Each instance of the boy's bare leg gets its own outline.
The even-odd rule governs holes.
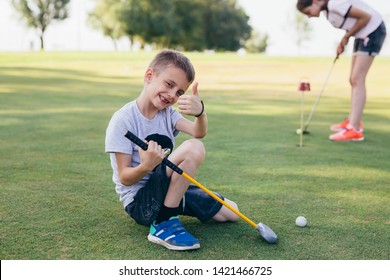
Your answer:
[[[202,142],[196,139],[192,139],[186,141],[169,156],[169,160],[176,164],[190,176],[194,177],[200,165],[204,161],[205,155],[205,150]],[[172,208],[178,207],[183,197],[189,186],[189,182],[182,176],[172,170],[167,167],[167,175],[171,177],[170,185],[164,202],[164,206]],[[226,207],[222,206],[220,210],[212,219],[219,222],[225,222],[229,221],[236,222],[239,218],[237,215]],[[237,210],[238,208],[236,203],[225,198],[225,201]]]
[[[212,219],[218,222],[236,222],[239,218],[239,216],[237,215],[225,206],[222,206],[222,207],[218,213]],[[226,198],[223,200],[238,211],[238,207],[236,203]]]
[[[195,139],[191,139],[186,141],[181,145],[169,156],[169,160],[178,166],[188,174],[192,177],[194,177],[200,165],[203,161],[205,157],[205,151],[203,143],[200,141]],[[169,168],[167,168],[167,175],[172,177],[167,194],[164,203],[165,206],[171,208],[178,207],[183,197],[189,186],[189,182],[182,176],[178,174]]]
[[[200,248],[200,241],[186,231],[177,217],[179,213],[179,204],[183,197],[189,186],[189,182],[182,176],[178,174],[169,168],[165,170],[171,178],[166,197],[155,221],[151,226],[150,232],[147,239],[155,243],[160,244],[172,250],[190,250]],[[203,143],[195,139],[187,140],[181,145],[169,156],[169,160],[193,176],[204,159],[205,153]]]

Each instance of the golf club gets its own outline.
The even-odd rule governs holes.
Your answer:
[[[166,158],[164,158],[163,163],[180,175],[184,177],[189,181],[204,191],[213,198],[219,202],[237,215],[257,230],[260,234],[267,242],[272,244],[277,242],[277,235],[266,225],[262,223],[257,224],[255,223],[243,214],[220,198],[197,181],[186,173],[176,165],[170,161]],[[129,130],[124,136],[141,148],[141,149],[146,150],[148,149],[148,145],[143,141],[131,132]]]
[[[314,103],[312,108],[307,119],[303,128],[302,134],[309,134],[309,131],[307,130],[312,118],[314,112],[318,104],[326,86],[328,82],[330,76],[333,70],[335,64],[338,58],[338,56],[336,56],[333,61],[329,69],[326,77],[322,87],[319,93],[317,98]]]

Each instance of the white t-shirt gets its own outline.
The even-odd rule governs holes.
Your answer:
[[[377,29],[383,20],[381,15],[366,3],[360,0],[329,0],[328,5],[328,9],[324,13],[329,22],[335,27],[341,29],[348,31],[354,26],[357,20],[356,18],[347,17],[347,14],[352,7],[360,9],[371,15],[371,18],[367,25],[357,32],[353,37],[364,39],[371,33]]]
[[[126,186],[121,183],[118,174],[115,152],[133,155],[131,165],[133,167],[140,165],[139,147],[124,136],[128,130],[143,140],[149,137],[156,141],[155,138],[162,139],[164,143],[168,143],[171,149],[174,147],[175,139],[179,132],[175,127],[178,120],[184,117],[171,107],[166,108],[158,112],[154,118],[150,120],[144,117],[139,110],[135,100],[121,108],[113,115],[106,130],[105,148],[105,152],[110,154],[111,166],[113,170],[113,175],[112,179],[115,184],[115,189],[124,207],[131,203],[137,191],[145,185],[152,173],[150,173],[134,185],[130,186]]]

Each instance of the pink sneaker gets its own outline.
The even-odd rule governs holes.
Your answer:
[[[343,130],[346,129],[349,124],[350,123],[348,118],[346,118],[343,122],[336,124],[334,124],[330,126],[330,130],[333,131],[338,132]],[[363,131],[363,124],[361,121],[359,125],[359,130],[362,131]]]
[[[345,128],[345,129],[339,132],[333,134],[329,136],[329,139],[335,141],[343,142],[356,141],[363,141],[364,139],[363,131],[362,130],[358,131],[352,128]]]

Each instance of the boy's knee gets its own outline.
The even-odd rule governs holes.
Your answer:
[[[200,163],[205,159],[205,149],[204,145],[200,140],[194,139],[188,139],[190,140],[186,140],[183,144],[186,148],[185,154],[190,158]]]
[[[239,220],[239,216],[225,206],[223,206],[220,210],[213,218],[215,221],[220,222],[235,222]],[[225,198],[225,202],[231,206],[233,208],[238,211],[238,207],[236,203]]]
[[[228,220],[228,221],[235,222],[239,220],[239,216],[229,209],[227,210],[229,210],[228,217],[227,216]],[[238,206],[235,202],[228,200],[229,205],[233,208],[238,211]]]

